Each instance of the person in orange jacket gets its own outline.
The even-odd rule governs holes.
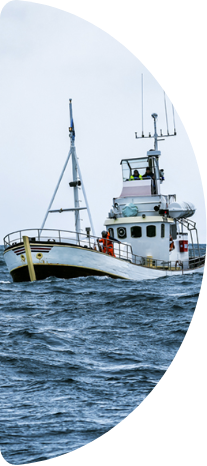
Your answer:
[[[109,233],[110,232],[104,231],[102,233],[102,238],[97,240],[99,244],[102,243],[103,243],[103,247],[102,252],[110,255],[115,257],[114,250],[113,242],[109,239],[111,238]]]

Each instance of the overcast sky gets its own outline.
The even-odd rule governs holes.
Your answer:
[[[68,99],[73,98],[73,110],[76,132],[76,147],[95,229],[97,236],[102,231],[104,222],[112,204],[112,198],[120,195],[122,182],[120,160],[127,157],[145,156],[147,150],[153,147],[153,141],[135,139],[134,132],[142,132],[141,111],[141,73],[144,77],[144,130],[146,134],[153,131],[153,121],[150,115],[154,112],[158,113],[158,129],[166,130],[163,90],[150,73],[126,48],[104,32],[91,24],[69,13],[41,5],[23,2],[10,2],[4,8],[0,17],[0,150],[1,172],[0,233],[0,244],[5,235],[13,231],[26,228],[39,228],[42,222],[69,150],[68,128],[69,124]],[[162,151],[160,166],[165,172],[165,181],[162,186],[163,194],[177,194],[177,200],[192,202],[198,210],[193,218],[197,223],[200,242],[205,242],[205,207],[202,187],[196,160],[187,134],[175,110],[177,136],[161,142],[159,147]],[[72,190],[67,185],[72,178],[69,166],[52,208],[70,208],[73,203]],[[52,228],[74,230],[74,214],[63,213],[50,215],[45,227]],[[169,129],[173,132],[172,104],[167,97]],[[89,223],[82,213],[83,230]]]

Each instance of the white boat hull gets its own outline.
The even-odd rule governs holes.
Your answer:
[[[136,265],[130,261],[111,256],[89,248],[80,247],[75,245],[40,243],[35,242],[30,244],[31,254],[37,281],[52,276],[60,278],[74,278],[82,276],[102,276],[106,275],[115,278],[138,280],[153,279],[170,275],[178,275],[196,272],[203,272],[204,266],[193,269],[182,270],[182,268],[175,270],[170,270],[166,268],[156,268],[151,265],[147,266]],[[23,244],[18,244],[5,250],[4,257],[9,271],[12,277],[15,282],[26,281],[30,281],[26,254]]]

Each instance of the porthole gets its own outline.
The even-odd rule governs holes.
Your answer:
[[[127,237],[126,228],[124,227],[119,227],[118,229],[117,227],[117,232],[118,238],[123,239]]]

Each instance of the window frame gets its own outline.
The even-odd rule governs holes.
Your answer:
[[[146,227],[146,237],[151,238],[157,237],[156,236],[157,234],[156,229],[156,225],[149,225],[147,226]],[[152,228],[153,226],[155,234],[153,235],[149,235],[148,232],[148,228]]]
[[[165,238],[165,225],[163,222],[161,225],[161,238]]]
[[[141,238],[142,236],[142,227],[138,225],[135,225],[131,227],[130,230],[131,238]],[[132,236],[132,229],[137,229],[135,228],[139,228],[139,229],[141,233],[139,236]]]

